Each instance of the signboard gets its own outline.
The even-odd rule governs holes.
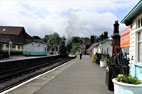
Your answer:
[[[130,45],[130,27],[126,28],[126,29],[122,31],[120,35],[121,35],[121,38],[120,43],[122,48],[125,47],[131,46]]]

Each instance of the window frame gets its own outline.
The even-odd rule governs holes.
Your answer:
[[[138,19],[137,22],[137,29],[141,28],[141,19]]]
[[[136,28],[138,29],[142,28],[142,17],[138,17],[140,18],[137,18],[136,23]]]
[[[142,18],[140,18],[141,22],[141,28],[142,26]]]
[[[140,47],[139,49],[139,44],[140,42],[142,46],[142,31],[140,31],[138,32],[137,33],[137,61],[142,63],[141,59],[139,58],[142,58],[138,56],[142,56],[140,54],[142,53],[138,50],[141,49],[142,50]],[[140,32],[140,40],[139,38],[139,34]]]

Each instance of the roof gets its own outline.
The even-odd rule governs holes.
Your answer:
[[[27,46],[33,44],[37,44],[44,45],[48,45],[44,42],[30,42],[32,43],[25,44],[22,46]]]
[[[99,46],[99,44],[102,44],[108,41],[112,41],[112,38],[110,37],[106,38],[108,39],[104,39],[104,40],[97,43],[92,44],[87,50],[90,51],[94,48],[92,47]]]
[[[98,45],[104,43],[108,41],[112,41],[113,40],[112,37],[107,37],[109,38],[102,40],[104,41],[99,42]]]
[[[133,8],[122,20],[121,23],[124,23],[129,20],[133,17],[140,11],[142,10],[142,0],[140,0]]]
[[[5,26],[0,26],[0,34],[4,34],[13,35],[19,35],[24,28],[25,27],[19,27]]]
[[[120,34],[118,33],[116,33],[111,36],[112,38],[116,36],[120,37]]]
[[[33,36],[34,39],[42,39],[38,36]]]
[[[87,51],[91,51],[93,48],[93,47],[98,45],[98,43],[95,43],[91,45],[87,50]]]

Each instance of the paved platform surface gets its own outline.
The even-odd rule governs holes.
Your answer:
[[[38,58],[42,57],[55,56],[59,54],[55,54],[53,55],[41,56],[27,56],[19,55],[11,56],[8,58],[0,59],[0,62],[9,61],[19,60],[26,59]]]
[[[70,61],[52,70],[40,75],[37,77],[33,78],[30,80],[29,80],[22,85],[17,86],[9,90],[5,91],[1,93],[0,94],[33,94],[41,88],[48,83],[53,79],[57,77],[59,75],[64,71],[70,67],[75,63],[76,63],[76,59],[74,59]]]
[[[95,64],[96,63],[91,63],[91,58],[88,56],[83,56],[83,59],[81,60],[79,60],[79,56],[76,60],[76,62],[69,67],[53,79],[43,86],[37,91],[33,94],[113,94],[113,92],[107,90],[107,86],[105,84],[105,70],[104,68],[100,68],[99,65]]]

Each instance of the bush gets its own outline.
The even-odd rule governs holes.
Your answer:
[[[130,75],[126,76],[128,75],[119,74],[117,77],[119,82],[122,82],[132,84],[141,84],[142,83],[141,80],[137,79],[134,77],[133,77]]]

